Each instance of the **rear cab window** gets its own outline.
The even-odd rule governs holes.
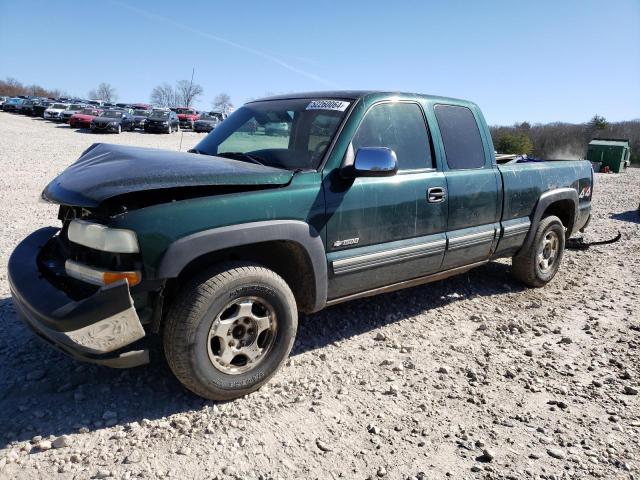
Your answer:
[[[453,105],[437,104],[434,109],[444,148],[447,164],[450,170],[463,169],[478,169],[485,166],[485,153],[480,131],[472,111],[468,107]]]

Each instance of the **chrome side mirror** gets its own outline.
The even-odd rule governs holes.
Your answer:
[[[385,147],[364,147],[357,150],[353,164],[345,166],[342,173],[344,177],[383,177],[392,176],[397,173],[397,158],[394,151]]]

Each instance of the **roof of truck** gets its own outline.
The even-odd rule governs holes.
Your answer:
[[[306,99],[310,98],[327,99],[340,99],[355,100],[372,94],[387,96],[401,95],[403,96],[420,97],[445,101],[466,102],[466,100],[417,93],[394,91],[360,90],[334,90],[330,91],[316,91],[310,92],[290,93],[267,97],[253,100],[247,103],[262,101],[280,100],[293,99]]]

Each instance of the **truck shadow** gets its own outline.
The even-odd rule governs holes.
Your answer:
[[[613,214],[609,217],[616,220],[623,221],[640,224],[640,207],[639,209],[631,210],[624,212]]]
[[[146,366],[128,370],[118,370],[80,363],[45,345],[28,330],[17,317],[10,298],[3,298],[0,302],[0,449],[16,441],[27,441],[37,435],[44,437],[78,433],[82,429],[92,431],[111,426],[123,426],[146,419],[155,420],[174,414],[197,410],[216,404],[191,394],[176,381],[162,359]],[[297,356],[370,331],[382,326],[405,320],[438,307],[454,304],[460,300],[521,291],[525,288],[510,278],[508,265],[493,262],[469,272],[450,279],[405,290],[354,301],[333,307],[313,315],[301,316],[297,340],[291,356]]]

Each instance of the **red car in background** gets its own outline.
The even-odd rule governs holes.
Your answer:
[[[199,113],[195,109],[187,107],[178,107],[173,109],[177,114],[179,122],[179,127],[184,128],[193,129],[194,123],[200,118]]]
[[[101,113],[102,113],[102,109],[90,108],[86,108],[82,110],[82,111],[71,116],[69,120],[69,125],[74,128],[90,128],[92,120]]]

